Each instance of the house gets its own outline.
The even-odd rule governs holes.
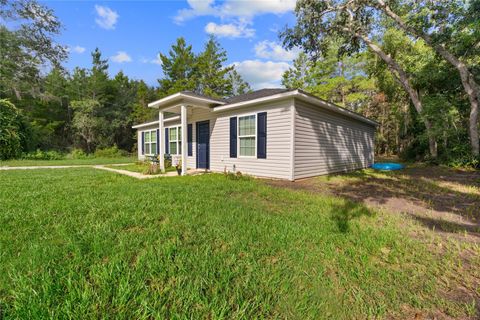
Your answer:
[[[171,154],[174,160],[181,159],[182,174],[186,174],[187,168],[207,169],[214,172],[237,171],[254,176],[293,180],[336,172],[365,168],[374,163],[374,136],[377,122],[358,114],[325,101],[300,90],[282,89],[264,89],[226,99],[213,98],[190,92],[180,92],[150,103],[149,107],[159,110],[158,120],[132,126],[138,130],[138,158],[143,160],[147,156],[157,154]],[[160,156],[160,167],[164,167],[164,159]]]

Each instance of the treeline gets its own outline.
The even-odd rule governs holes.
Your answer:
[[[480,67],[480,1],[360,0],[324,1],[298,0],[295,12],[297,19],[296,25],[281,33],[286,48],[300,47],[304,53],[297,58],[292,68],[284,74],[283,83],[288,87],[300,87],[336,103],[359,112],[380,122],[376,138],[376,153],[382,155],[398,154],[407,159],[420,160],[424,159],[456,165],[479,165],[479,141]]]
[[[114,146],[130,152],[136,148],[135,133],[131,125],[154,119],[157,115],[155,110],[147,108],[148,103],[162,97],[182,90],[186,90],[217,97],[225,97],[249,91],[250,87],[233,68],[224,66],[228,55],[214,38],[209,39],[200,53],[196,55],[183,38],[178,38],[167,54],[160,54],[164,77],[158,80],[159,87],[148,86],[144,81],[131,79],[121,71],[112,77],[108,74],[108,59],[104,59],[98,47],[91,53],[92,61],[90,68],[76,68],[70,73],[60,65],[67,57],[66,49],[53,41],[60,30],[61,24],[50,9],[33,1],[21,1],[9,2],[1,0],[1,16],[4,21],[16,22],[19,26],[11,30],[5,25],[0,26],[0,125],[0,159],[15,158],[38,149],[68,152],[74,149],[80,149],[87,153]],[[46,75],[41,72],[46,69],[50,70]]]

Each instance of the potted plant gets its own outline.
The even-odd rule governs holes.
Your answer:
[[[177,170],[178,175],[181,175],[182,171],[182,162],[183,161],[179,160],[178,161],[175,167],[176,167],[176,172]]]

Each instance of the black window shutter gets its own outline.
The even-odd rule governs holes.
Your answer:
[[[266,159],[266,154],[267,132],[267,113],[265,112],[261,112],[263,113],[258,113],[257,118],[257,158]]]
[[[169,143],[168,128],[165,128],[165,154],[169,154]]]
[[[192,156],[193,154],[193,148],[192,144],[193,138],[193,126],[192,124],[188,124],[187,127],[187,133],[188,151],[188,156]]]
[[[159,140],[160,142],[159,138],[160,140],[159,133],[159,129],[156,129],[156,154],[158,155],[160,151],[158,150],[160,150],[159,147]]]
[[[145,145],[145,133],[143,130],[141,133],[141,154],[144,155],[145,153],[145,149],[144,151]]]
[[[230,120],[230,158],[236,158],[237,156],[237,117],[231,117]]]

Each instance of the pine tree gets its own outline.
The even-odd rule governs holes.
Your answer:
[[[162,69],[164,74],[164,78],[158,80],[160,86],[159,91],[161,96],[164,96],[176,93],[180,91],[188,90],[192,91],[196,89],[196,72],[195,68],[196,60],[191,45],[187,45],[184,38],[180,37],[169,51],[168,56],[160,53],[160,58],[162,65]]]

